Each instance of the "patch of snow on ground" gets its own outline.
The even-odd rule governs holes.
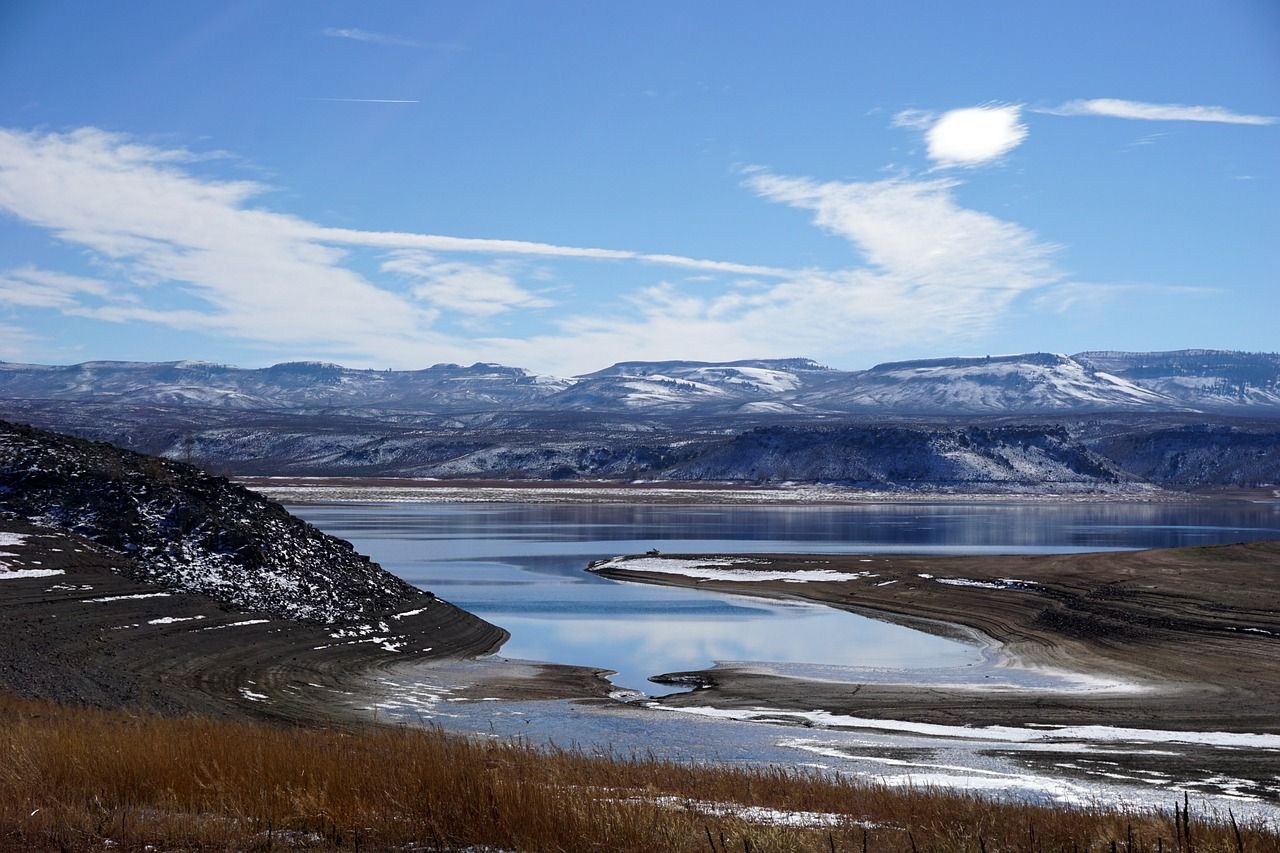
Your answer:
[[[164,617],[148,620],[147,624],[152,625],[157,625],[170,624],[191,621],[202,620],[206,618],[204,615],[195,615],[197,616],[179,617]]]
[[[159,592],[155,593],[147,593],[131,594],[111,596],[90,599],[86,599],[86,603],[107,603],[124,600],[142,599],[160,597],[168,597],[172,594],[165,592]]]
[[[1009,589],[1016,590],[1039,586],[1034,582],[1003,578],[996,581],[987,581],[959,578],[937,578],[936,581],[941,584],[956,586],[963,586],[1005,590]]]
[[[756,582],[765,581],[779,581],[796,583],[811,582],[841,582],[876,576],[866,572],[849,573],[830,570],[799,570],[789,571],[737,569],[726,568],[738,564],[749,564],[757,562],[751,559],[709,558],[696,560],[660,557],[646,557],[632,559],[616,558],[594,566],[590,570],[614,569],[663,574],[675,574],[703,580],[738,581]]]
[[[63,570],[41,569],[12,569],[6,564],[0,562],[0,580],[5,580],[27,578],[40,578],[65,574]]]
[[[805,720],[822,727],[865,729],[910,733],[927,736],[1013,743],[1066,740],[1159,743],[1183,743],[1222,747],[1280,750],[1280,735],[1251,733],[1176,731],[1095,725],[1019,727],[998,725],[975,727],[865,718],[835,714],[823,710],[804,711],[764,708],[742,709],[725,709],[706,706],[672,707],[653,702],[646,704],[651,708],[725,719],[747,720],[789,718]]]
[[[241,687],[239,693],[245,698],[251,701],[259,702],[268,701],[269,697],[264,694],[254,692],[246,687]]]
[[[735,817],[751,823],[773,826],[808,827],[833,827],[848,823],[860,823],[850,816],[835,813],[781,810],[758,806],[750,806],[733,803],[693,800],[674,796],[659,796],[651,798],[633,798],[632,801],[647,802],[670,808],[682,808],[701,815],[721,817]]]
[[[259,624],[265,624],[271,620],[266,619],[251,619],[225,624],[212,626],[198,630],[205,631],[219,630],[226,628],[245,626]]]
[[[21,545],[25,543],[27,536],[23,534],[0,532],[0,546],[12,546]]]
[[[1086,805],[1095,801],[1096,797],[1080,786],[1060,780],[1030,775],[1013,775],[1002,777],[992,777],[967,774],[942,773],[910,773],[906,774],[880,776],[877,780],[883,784],[896,787],[923,788],[941,788],[989,791],[1029,790],[1040,790],[1059,802]]]

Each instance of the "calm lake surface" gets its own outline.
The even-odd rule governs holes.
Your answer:
[[[606,580],[583,571],[590,560],[658,548],[667,553],[816,553],[865,555],[873,572],[877,555],[900,553],[975,554],[1044,553],[1195,545],[1280,537],[1280,504],[914,504],[804,507],[540,504],[347,503],[293,506],[292,511],[329,533],[349,540],[392,572],[512,632],[502,656],[583,665],[616,671],[615,685],[645,692],[671,692],[647,681],[654,674],[708,667],[717,662],[769,662],[773,669],[813,664],[831,671],[857,666],[862,681],[883,672],[945,673],[950,682],[981,670],[983,658],[979,647],[827,608]]]

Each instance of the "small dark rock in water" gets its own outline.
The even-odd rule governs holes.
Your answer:
[[[123,560],[119,571],[129,577],[179,591],[203,594],[232,607],[289,618],[330,623],[370,618],[422,594],[354,549],[349,543],[323,533],[258,494],[193,466],[0,420],[0,511],[86,537],[133,559]]]

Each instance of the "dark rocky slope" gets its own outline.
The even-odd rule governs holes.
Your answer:
[[[67,702],[299,720],[342,718],[377,690],[378,672],[407,664],[479,656],[498,650],[507,632],[395,577],[338,539],[318,531],[257,494],[191,466],[0,421],[0,689]]]
[[[408,665],[487,654],[503,642],[505,632],[440,599],[424,594],[395,610],[364,622],[335,625],[238,610],[203,594],[161,591],[165,588],[131,579],[132,560],[84,538],[0,515],[0,690],[67,703],[237,717],[248,716],[286,721],[342,721],[350,718],[350,708],[366,707],[384,673]]]
[[[1091,447],[1104,456],[1122,461],[1123,468],[1134,476],[1174,488],[1193,488],[1211,486],[1255,486],[1280,484],[1280,425],[1251,429],[1219,424],[1181,426],[1144,432],[1130,432],[1107,436],[1091,442]]]
[[[131,557],[120,570],[129,577],[175,590],[206,595],[227,605],[282,617],[327,622],[359,620],[421,598],[424,594],[356,552],[349,543],[324,534],[258,494],[189,465],[0,421],[0,510],[78,535]]]

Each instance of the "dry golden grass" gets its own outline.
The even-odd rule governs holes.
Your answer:
[[[418,729],[382,727],[351,731],[152,716],[70,707],[0,696],[0,848],[20,850],[279,850],[283,849],[450,850],[472,846],[525,851],[832,851],[956,851],[1144,851],[1189,849],[1172,815],[1128,814],[1102,809],[1036,808],[941,792],[905,792],[789,771],[706,768],[653,760],[619,760],[460,739]],[[755,825],[738,817],[703,815],[680,804],[686,799],[848,815],[838,826],[817,829]],[[1280,838],[1253,824],[1234,829],[1192,817],[1190,850],[1280,852]]]

